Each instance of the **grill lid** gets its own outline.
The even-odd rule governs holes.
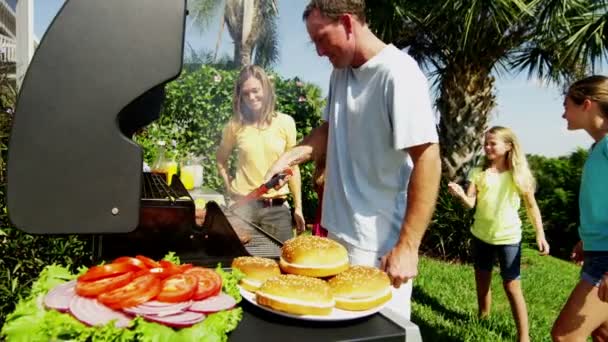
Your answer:
[[[130,139],[133,132],[157,118],[166,82],[178,77],[182,66],[186,0],[67,0],[50,26],[31,61],[18,98],[8,154],[8,168],[7,202],[9,217],[15,226],[29,233],[116,233],[132,231],[138,224],[141,192],[142,149]]]

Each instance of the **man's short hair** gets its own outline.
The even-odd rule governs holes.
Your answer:
[[[365,23],[366,20],[365,15],[365,0],[311,0],[309,4],[306,7],[303,13],[303,20],[306,21],[313,9],[318,9],[322,15],[333,20],[338,20],[341,15],[346,14],[351,14],[356,16],[360,22]]]

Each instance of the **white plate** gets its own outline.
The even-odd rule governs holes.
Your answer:
[[[316,315],[297,315],[275,310],[271,308],[257,304],[255,293],[250,292],[239,286],[240,292],[243,298],[250,303],[264,310],[274,313],[278,315],[302,320],[313,321],[340,321],[356,319],[372,315],[380,311],[385,306],[387,302],[375,308],[363,311],[349,311],[333,308],[331,314],[326,316]]]

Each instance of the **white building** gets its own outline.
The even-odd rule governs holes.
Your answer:
[[[7,0],[0,0],[0,62],[5,63],[16,63],[16,15],[15,10]]]
[[[11,68],[12,72],[10,77],[15,78],[15,70],[23,76],[31,58],[33,51],[38,44],[37,40],[33,34],[33,1],[29,0],[22,0],[23,3],[18,4],[18,0],[0,0],[0,64],[4,65],[8,64]],[[17,37],[20,33],[26,40],[33,40],[33,47],[27,47],[27,42],[23,41],[17,42]],[[23,5],[19,8],[23,12],[18,20],[17,18],[17,5]],[[22,51],[18,53],[18,45],[21,46]],[[20,25],[16,22],[20,20]]]

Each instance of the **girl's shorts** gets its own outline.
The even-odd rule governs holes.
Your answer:
[[[604,273],[608,272],[608,251],[584,251],[584,262],[583,266],[581,270],[581,279],[587,282],[596,287],[598,287],[604,274]]]
[[[495,263],[496,257],[498,257],[502,277],[503,281],[508,281],[520,279],[521,246],[521,242],[515,244],[503,245],[495,245],[489,244],[473,236],[473,253],[475,269],[483,271],[491,272]]]

